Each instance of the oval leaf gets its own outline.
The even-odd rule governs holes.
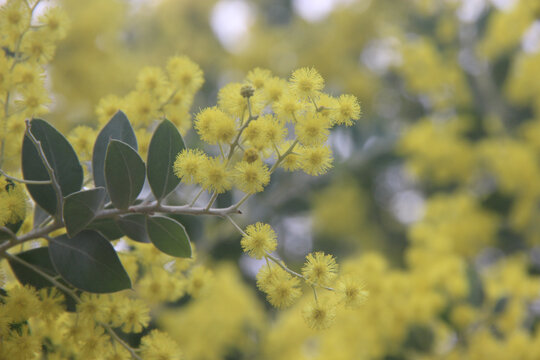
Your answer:
[[[135,200],[143,187],[145,178],[145,164],[136,151],[132,149],[129,145],[117,140],[111,140],[107,150],[105,162],[105,177],[108,194],[114,206],[120,209],[127,209]]]
[[[92,168],[95,186],[105,187],[104,166],[106,153],[110,140],[114,139],[119,140],[127,144],[136,150],[138,149],[136,137],[132,127],[127,117],[122,111],[118,111],[101,131],[97,136],[93,151],[92,164]]]
[[[44,120],[34,119],[30,123],[31,126],[30,131],[41,144],[46,158],[53,170],[60,187],[63,196],[66,196],[81,189],[83,181],[83,170],[76,154],[71,145],[64,136]],[[22,149],[22,169],[24,180],[50,180],[45,166],[42,161],[36,148],[28,136],[25,134]],[[55,215],[58,211],[58,207],[63,205],[57,203],[55,191],[51,184],[39,185],[33,185],[27,184],[27,189],[34,200],[38,204],[51,215]]]
[[[184,226],[171,218],[160,216],[147,217],[146,223],[148,234],[151,241],[158,249],[167,254],[173,256],[187,258],[191,257],[191,247],[189,237],[185,230]]]
[[[118,225],[125,235],[135,241],[145,243],[150,243],[150,239],[148,237],[146,226],[145,216],[141,214],[130,214],[119,217],[116,221]]]
[[[55,269],[62,277],[62,278],[75,287],[88,292],[97,293],[109,293],[131,288],[131,282],[127,273],[121,263],[115,250],[109,241],[97,232],[89,230],[85,230],[70,239],[65,234],[49,241],[49,252],[52,263]]]
[[[51,282],[35,271],[15,260],[9,259],[8,260],[10,267],[20,283],[24,285],[30,285],[38,289],[54,286]],[[32,265],[41,271],[53,277],[58,275],[53,266],[49,257],[48,247],[42,247],[33,249],[13,255]]]
[[[156,199],[162,199],[177,187],[180,180],[175,175],[173,171],[173,164],[178,153],[185,148],[185,146],[181,135],[174,124],[168,120],[163,120],[156,129],[149,145],[147,161],[147,172],[149,184]]]
[[[65,226],[68,234],[72,237],[82,230],[94,220],[97,211],[103,207],[106,196],[105,188],[99,187],[89,190],[81,191],[71,194],[64,199],[64,208],[63,213]]]

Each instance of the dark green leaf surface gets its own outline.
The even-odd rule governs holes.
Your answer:
[[[158,249],[167,254],[172,256],[188,258],[191,257],[191,247],[189,238],[182,224],[170,218],[161,216],[147,217],[147,229],[150,240]]]
[[[185,146],[181,135],[174,124],[168,120],[163,120],[156,129],[153,135],[148,149],[147,166],[147,172],[149,184],[156,199],[162,199],[175,189],[179,183],[179,179],[174,174],[173,169],[173,165],[177,155]]]
[[[146,222],[145,215],[139,214],[130,214],[119,217],[116,222],[125,235],[135,241],[144,243],[148,243],[151,241],[148,237],[146,226]]]
[[[22,260],[32,265],[41,271],[53,277],[57,275],[57,273],[54,268],[49,257],[48,247],[42,247],[22,252],[15,255]],[[50,287],[54,285],[51,282],[38,273],[24,265],[12,259],[8,259],[11,269],[21,284],[26,285],[30,285],[38,289],[45,287]]]
[[[127,209],[135,200],[142,189],[145,178],[145,164],[136,151],[132,149],[129,145],[117,140],[111,140],[106,154],[105,165],[105,177],[107,190],[113,204],[120,209]]]
[[[134,150],[138,150],[135,134],[131,125],[125,114],[121,111],[118,111],[101,131],[97,136],[93,151],[92,164],[93,173],[95,186],[105,187],[104,165],[106,153],[110,140],[114,139],[119,140],[131,146]]]
[[[82,230],[93,221],[97,211],[103,207],[106,196],[105,188],[99,187],[89,190],[81,191],[71,194],[64,199],[64,208],[63,213],[65,226],[70,237],[72,237]]]
[[[95,230],[102,234],[105,238],[111,241],[118,239],[125,235],[114,219],[110,218],[104,218],[102,219],[97,219],[91,222],[87,227],[87,229]]]
[[[81,189],[83,180],[83,170],[76,154],[71,145],[64,136],[44,120],[34,119],[30,122],[31,127],[31,131],[35,138],[40,142],[46,157],[53,170],[61,189],[62,195],[66,196]],[[22,170],[24,179],[29,180],[50,180],[46,168],[41,159],[37,150],[31,140],[25,134],[22,149]],[[62,205],[57,203],[54,187],[50,184],[42,185],[32,185],[28,184],[27,188],[30,194],[37,204],[50,214],[55,215],[58,209],[57,207]]]
[[[50,241],[49,252],[52,263],[57,272],[70,284],[82,290],[94,293],[109,293],[131,288],[131,282],[127,273],[123,267],[113,246],[99,232],[85,230],[70,239],[65,234]]]

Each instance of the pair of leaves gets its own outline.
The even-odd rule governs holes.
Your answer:
[[[52,278],[59,275],[68,283],[81,290],[94,293],[109,293],[131,288],[131,280],[121,263],[115,250],[111,243],[98,232],[91,230],[85,230],[70,238],[65,234],[50,240],[49,246],[30,250],[14,255]],[[180,257],[191,257],[191,248],[189,239],[183,226],[174,220],[166,217],[156,216],[147,218],[145,223],[148,236],[157,248],[170,255]],[[38,272],[15,260],[10,259],[9,263],[15,275],[22,284],[27,284],[38,288],[54,286],[49,280]]]
[[[118,112],[110,121],[99,134],[94,148],[93,163],[94,179],[96,186],[106,186],[112,202],[117,208],[124,209],[132,204],[142,189],[146,173],[153,193],[156,199],[162,199],[178,186],[179,180],[173,173],[173,165],[176,155],[185,148],[182,137],[174,125],[168,120],[162,121],[153,134],[149,147],[146,172],[144,162],[137,153],[137,144],[134,132],[127,118],[122,112]]]
[[[108,293],[131,288],[131,280],[123,267],[113,246],[102,235],[94,231],[86,230],[69,239],[65,234],[50,240],[49,246],[23,252],[15,255],[20,259],[30,264],[51,277],[59,275],[68,283],[81,290],[96,293]],[[9,263],[16,276],[21,283],[31,285],[37,288],[52,286],[51,282],[37,272],[15,260],[10,259]]]

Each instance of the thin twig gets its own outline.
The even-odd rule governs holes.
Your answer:
[[[29,180],[19,179],[11,176],[6,173],[2,170],[0,168],[0,174],[6,178],[6,179],[11,180],[15,182],[27,184],[38,185],[43,185],[50,184],[53,183],[49,180],[39,181],[41,180]]]

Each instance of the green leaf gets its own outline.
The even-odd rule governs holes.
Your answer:
[[[145,216],[141,214],[130,214],[128,215],[120,216],[116,221],[118,225],[125,235],[135,241],[145,243],[150,243],[150,239],[148,237],[146,225]]]
[[[173,165],[178,153],[183,150],[185,146],[181,135],[174,124],[168,120],[163,120],[156,129],[153,135],[149,145],[147,161],[147,174],[149,183],[153,193],[157,199],[162,199],[175,189],[180,180],[175,175],[173,171]]]
[[[105,162],[105,178],[108,193],[114,206],[120,209],[127,209],[136,199],[144,184],[145,178],[145,164],[136,151],[132,149],[129,145],[117,140],[111,140],[107,150]]]
[[[83,180],[83,170],[75,152],[70,144],[65,137],[49,124],[43,120],[38,119],[34,119],[30,121],[31,128],[31,132],[34,136],[41,144],[46,158],[53,170],[60,187],[62,195],[66,196],[81,189]],[[22,170],[24,179],[29,180],[50,180],[48,173],[45,166],[42,161],[36,148],[28,136],[25,134],[22,149]],[[58,211],[58,206],[62,206],[62,204],[57,204],[57,200],[54,188],[51,184],[37,185],[26,184],[27,188],[30,194],[37,204],[50,214],[55,215]]]
[[[35,271],[15,260],[9,259],[8,260],[10,267],[20,283],[24,285],[30,285],[38,289],[54,286],[51,282]],[[13,255],[32,265],[41,271],[53,277],[58,275],[53,266],[49,257],[48,247],[42,247],[33,249]]]
[[[107,240],[112,241],[120,238],[125,235],[122,230],[118,225],[114,219],[110,218],[104,218],[102,219],[97,219],[91,222],[87,227],[87,229],[95,230],[104,236]]]
[[[99,187],[94,189],[81,191],[71,194],[64,199],[64,209],[63,213],[65,226],[68,234],[72,237],[82,230],[94,220],[97,211],[103,207],[106,196],[105,188]]]
[[[104,165],[106,153],[110,140],[114,139],[122,141],[130,146],[135,150],[138,149],[136,137],[132,127],[126,116],[122,111],[118,111],[101,131],[97,136],[93,151],[92,164],[93,174],[95,186],[105,187]]]
[[[65,235],[52,239],[49,243],[49,252],[52,263],[57,272],[69,283],[75,287],[87,292],[98,293],[109,293],[131,288],[131,282],[129,277],[119,259],[114,247],[102,235],[97,232],[89,230],[85,230],[70,239]]]
[[[165,253],[172,256],[188,258],[191,257],[191,247],[189,237],[185,230],[184,226],[178,222],[170,218],[162,216],[154,216],[152,217],[147,217],[146,223],[148,235],[153,244],[160,250]]]

